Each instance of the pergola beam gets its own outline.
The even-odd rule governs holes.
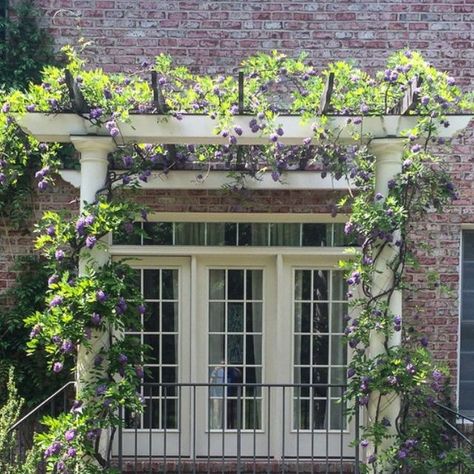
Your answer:
[[[185,115],[181,120],[167,115],[132,115],[127,123],[119,122],[120,135],[116,139],[117,143],[198,144],[228,144],[228,139],[215,134],[217,122],[209,117],[200,115]],[[57,114],[29,113],[19,118],[19,123],[25,132],[33,135],[41,141],[48,142],[71,142],[71,136],[109,136],[105,127],[94,125],[88,120],[76,114],[66,113]],[[348,119],[355,117],[337,116],[329,116],[325,128],[339,133],[339,141],[350,143],[354,129],[363,134],[367,134],[373,138],[399,138],[404,130],[415,127],[419,116],[386,115],[365,117],[361,125],[347,125]],[[278,140],[287,145],[302,145],[305,138],[313,137],[313,124],[319,122],[319,117],[303,122],[301,116],[279,116],[276,121],[284,129],[284,135]],[[240,126],[244,132],[238,139],[238,145],[265,145],[270,143],[268,137],[252,133],[249,126],[252,116],[235,115],[233,124]],[[449,119],[449,127],[440,127],[437,135],[446,138],[451,137],[467,126],[472,117],[471,115],[451,115]]]

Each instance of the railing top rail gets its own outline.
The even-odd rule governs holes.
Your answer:
[[[342,388],[347,388],[347,384],[312,383],[314,384],[306,383],[235,383],[229,383],[221,382],[217,383],[211,382],[203,383],[169,382],[142,382],[140,386],[154,386],[185,387],[214,387],[218,386],[233,387],[252,387],[297,388],[305,387]]]
[[[458,418],[462,418],[462,419],[474,424],[474,418],[471,418],[451,408],[436,402],[434,404],[439,408],[451,414],[456,416]]]
[[[8,429],[7,434],[15,429],[34,414],[54,399],[58,395],[63,392],[67,388],[72,385],[76,385],[75,381],[68,382],[51,395],[32,410],[15,423]]]

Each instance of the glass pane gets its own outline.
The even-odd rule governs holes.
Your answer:
[[[113,233],[113,245],[141,245],[141,222],[136,222],[131,225],[129,223],[122,225],[120,229]]]
[[[205,245],[205,223],[183,222],[175,223],[175,245]]]
[[[245,401],[245,412],[244,429],[250,429],[248,430],[257,429],[261,429],[261,400],[250,398]]]
[[[166,428],[169,429],[176,429],[178,425],[178,419],[177,408],[178,400],[174,399],[167,399],[162,401],[163,420],[165,420]]]
[[[227,291],[227,298],[230,300],[244,300],[244,270],[229,270],[227,276],[228,280]]]
[[[125,428],[128,429],[132,429],[136,427],[140,427],[140,422],[141,414],[139,413],[135,413],[127,409],[124,412],[124,420]]]
[[[225,323],[225,303],[221,302],[210,302],[209,305],[209,332],[224,332],[225,328],[224,329]]]
[[[313,273],[314,282],[313,280],[313,300],[328,300],[328,271],[316,270]]]
[[[311,303],[295,303],[295,332],[300,333],[311,333]]]
[[[246,332],[250,333],[255,332],[262,333],[262,303],[246,303]]]
[[[294,368],[294,384],[311,384],[310,375],[310,368]],[[309,386],[307,387],[295,388],[295,396],[307,397],[310,396],[310,390]]]
[[[242,406],[242,399],[239,400],[235,399],[227,399],[227,429],[237,429],[238,425],[242,426],[243,413]],[[238,402],[240,405],[240,422],[237,421],[237,416],[239,412],[238,406]]]
[[[329,336],[314,336],[313,339],[313,364],[318,365],[328,365],[328,348]]]
[[[461,300],[462,308],[462,321],[474,321],[474,291],[463,291]]]
[[[174,300],[178,299],[178,269],[162,269],[162,300]]]
[[[327,422],[327,401],[324,399],[313,399],[313,429],[325,429]]]
[[[342,336],[331,336],[331,365],[347,365],[347,346]]]
[[[229,335],[227,341],[227,362],[230,364],[243,364],[243,336],[237,335]]]
[[[144,237],[143,241],[144,245],[173,245],[173,225],[171,222],[167,222],[155,223],[147,222],[143,224],[144,232]]]
[[[244,303],[229,303],[228,305],[227,328],[227,332],[244,332]]]
[[[244,300],[244,270],[228,270],[228,293],[227,297],[231,300]]]
[[[300,399],[296,398],[294,402],[294,429],[297,430],[297,429],[304,430],[310,429],[310,400],[304,399]]]
[[[246,283],[246,296],[247,300],[262,300],[262,295],[263,281],[262,283],[263,275],[263,270],[247,270],[246,275],[247,280]]]
[[[178,332],[178,303],[163,302],[162,305],[162,332]]]
[[[173,384],[177,382],[177,367],[162,367],[162,383],[168,383]],[[166,386],[166,392],[163,386],[162,394],[164,397],[166,393],[166,397],[177,396],[177,389],[175,385]]]
[[[307,223],[302,225],[302,246],[325,246],[329,245],[327,241],[326,232],[326,228],[327,224],[317,223]]]
[[[295,270],[295,300],[311,300],[311,270]]]
[[[331,384],[338,384],[342,385],[346,384],[347,378],[347,369],[345,368],[340,368],[332,367],[331,370]],[[339,389],[334,389],[334,393],[331,395],[336,396],[338,396],[338,398],[341,394],[341,390]]]
[[[463,282],[462,289],[471,289],[473,288],[474,276],[474,262],[465,262],[463,263],[462,274]]]
[[[300,365],[310,365],[310,336],[295,336],[295,352],[294,356],[295,364]]]
[[[271,246],[300,246],[300,224],[293,224],[284,223],[282,224],[270,224],[271,242]]]
[[[162,335],[162,364],[177,364],[177,351],[178,347],[177,340],[177,336],[173,335]]]
[[[243,382],[243,372],[242,367],[228,367],[227,370],[227,382],[230,384],[238,384]],[[229,387],[228,390],[228,395],[232,396],[236,396],[238,395],[238,391],[237,387]],[[241,395],[243,396],[243,394],[241,391]]]
[[[344,277],[344,273],[341,271],[332,271],[332,297],[333,301],[345,301],[346,299],[347,288],[347,284]]]
[[[469,412],[474,414],[474,382],[467,382],[461,381],[460,383],[459,404],[459,408],[461,412]]]
[[[474,355],[472,352],[466,353],[461,352],[460,357],[460,381],[474,381],[474,365],[473,361]]]
[[[247,367],[245,370],[245,379],[242,381],[248,384],[258,384],[262,383],[262,369],[257,367]],[[261,387],[255,386],[245,386],[245,395],[249,396],[262,397],[262,391]]]
[[[144,332],[160,332],[159,323],[159,303],[147,303],[146,308],[146,312],[144,318]]]
[[[225,349],[224,340],[224,335],[209,335],[209,364],[221,364],[225,362],[224,355],[224,347]]]
[[[326,386],[317,386],[320,384],[328,384],[328,370],[329,369],[325,368],[316,367],[312,369],[312,383],[317,385],[313,389],[313,394],[312,392],[313,397],[327,397],[327,393],[328,389]]]
[[[237,242],[237,224],[233,223],[207,223],[207,245],[214,246],[235,246]]]
[[[160,368],[158,367],[151,367],[147,366],[146,368],[145,366],[145,371],[144,382],[160,383]],[[145,395],[149,395],[149,390],[147,390],[145,394]],[[152,387],[156,390],[158,390],[158,387]]]
[[[145,404],[143,415],[143,428],[153,428],[157,429],[160,428],[160,399],[151,399],[147,398]]]
[[[328,321],[329,317],[328,312],[328,303],[313,303],[313,320],[312,318],[313,326],[313,333],[328,333]]]
[[[160,363],[160,357],[159,336],[157,335],[145,335],[144,338],[144,344],[148,345],[152,348],[146,353],[153,359],[149,362],[157,363]]]
[[[466,260],[474,260],[474,231],[464,231],[463,234],[463,258]]]
[[[144,299],[160,299],[159,289],[160,290],[160,270],[144,270]]]
[[[461,324],[461,351],[474,351],[474,322],[470,321],[462,321]]]
[[[221,300],[225,299],[225,270],[220,270],[214,269],[209,271],[209,300]]]
[[[345,422],[343,412],[344,414],[344,407],[342,403],[338,400],[331,400],[331,416],[330,429],[335,429],[340,430],[345,428]]]
[[[346,321],[345,319],[348,312],[348,308],[347,304],[338,303],[334,303],[332,305],[331,325],[331,329],[332,333],[343,333],[346,326]]]
[[[268,246],[268,224],[264,223],[254,223],[248,224],[242,223],[238,225],[238,246]]]
[[[250,365],[260,365],[262,362],[262,341],[260,335],[253,335],[249,336],[246,336],[246,363]]]

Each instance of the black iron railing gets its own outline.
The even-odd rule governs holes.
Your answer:
[[[144,412],[139,414],[122,413],[122,427],[118,430],[114,451],[117,466],[120,472],[238,472],[308,472],[359,473],[359,461],[358,434],[359,420],[357,414],[350,422],[346,414],[345,386],[340,384],[295,384],[165,383],[143,383],[140,390],[144,398]]]
[[[461,449],[470,455],[470,456],[474,461],[474,419],[462,414],[454,409],[437,403],[435,404],[438,410],[436,414],[441,420],[450,434],[453,441],[454,446]],[[460,464],[456,472],[460,474],[471,474],[471,470]]]
[[[24,462],[28,452],[32,448],[34,434],[41,431],[42,427],[40,421],[43,416],[48,415],[55,416],[70,409],[75,395],[75,381],[70,381],[63,386],[34,408],[17,421],[9,428],[8,432],[13,438],[12,448],[10,454],[10,461],[20,463]],[[41,467],[38,467],[38,472],[41,472]]]

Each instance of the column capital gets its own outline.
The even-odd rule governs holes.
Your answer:
[[[375,138],[370,141],[369,148],[375,156],[378,161],[400,160],[402,155],[403,150],[407,139],[403,138],[394,137],[392,138]]]
[[[116,145],[114,141],[111,137],[99,136],[88,135],[82,136],[72,136],[71,134],[70,139],[77,151],[79,151],[82,155],[93,154],[97,155],[101,154],[107,156],[107,154],[115,150],[116,149]]]

